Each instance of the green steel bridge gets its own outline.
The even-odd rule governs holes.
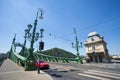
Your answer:
[[[78,58],[67,58],[52,56],[42,54],[39,52],[33,52],[31,55],[30,52],[31,54],[30,49],[26,48],[25,45],[21,44],[22,43],[15,42],[15,38],[14,36],[12,43],[11,48],[9,52],[8,58],[9,58],[14,62],[19,65],[24,67],[25,70],[34,70],[35,68],[34,61],[35,63],[35,61],[40,59],[41,60],[47,61],[58,62],[62,62],[67,63],[75,61],[78,62]],[[17,53],[16,49],[17,47],[21,47],[21,51]]]
[[[41,50],[40,48],[40,52],[35,52],[33,47],[36,40],[37,41],[40,37],[41,39],[42,42],[43,33],[44,29],[40,29],[40,36],[39,35],[38,31],[37,33],[36,30],[37,23],[38,19],[37,21],[38,17],[40,11],[41,15],[40,13],[40,19],[43,19],[43,11],[40,7],[37,12],[36,18],[34,24],[34,26],[31,25],[31,24],[28,25],[28,29],[25,29],[25,34],[24,39],[25,37],[24,44],[18,43],[14,40],[16,40],[16,33],[15,35],[12,42],[11,48],[9,52],[8,58],[9,58],[14,62],[19,65],[24,67],[25,70],[34,70],[35,68],[35,61],[37,60],[41,60],[39,59],[46,61],[61,62],[65,62],[63,63],[67,62],[68,63],[72,61],[72,62],[75,61],[76,61],[76,62],[81,64],[82,62],[82,60],[79,54],[79,41],[78,41],[75,28],[74,27],[75,38],[76,42],[74,47],[73,45],[74,45],[72,42],[72,46],[76,49],[77,53],[77,57],[75,58],[67,58],[52,56],[45,55],[40,53],[41,51]],[[26,40],[27,38],[30,42],[30,48],[26,48]],[[21,47],[21,48],[20,52],[17,53],[16,49],[17,47]],[[32,28],[33,27],[33,30],[31,34],[30,31]]]

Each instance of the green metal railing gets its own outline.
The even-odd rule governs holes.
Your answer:
[[[9,55],[8,57],[13,61],[20,66],[23,66],[25,70],[34,70],[35,68],[35,63],[33,62],[31,62],[33,58],[32,58],[27,55],[31,55],[29,53],[29,49],[28,49],[23,45],[19,43],[15,43],[15,36],[13,39],[12,45],[10,50]],[[61,62],[65,63],[74,62],[72,61],[78,62],[78,59],[76,58],[66,58],[53,56],[45,55],[40,53],[34,52],[33,51],[33,56],[35,60],[39,60],[39,59],[50,62]],[[20,52],[18,53],[17,54],[16,49],[17,47],[21,47],[22,48]],[[23,54],[24,52],[24,56]]]
[[[34,67],[33,69],[31,68],[27,68],[30,67],[28,63],[30,63],[30,61],[26,59],[28,58],[20,55],[22,53],[17,53],[15,50],[17,46],[15,44],[14,46],[15,42],[12,46],[10,51],[9,54],[9,58],[13,61],[20,66],[22,66],[26,69],[24,70],[34,70]],[[42,60],[50,62],[59,62],[68,63],[74,61],[78,62],[77,61],[77,59],[75,58],[68,58],[58,57],[46,55],[35,52],[34,53],[35,60],[41,59]],[[24,51],[19,51],[22,52]],[[30,53],[25,53],[28,54]],[[22,48],[21,50],[23,50]]]
[[[75,58],[68,58],[58,57],[46,55],[38,53],[35,53],[35,56],[36,54],[39,58],[40,59],[42,60],[52,62],[50,61],[55,62],[65,62],[63,63],[67,62],[68,63],[72,61],[77,61],[77,59]]]

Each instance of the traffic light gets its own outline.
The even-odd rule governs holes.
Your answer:
[[[39,50],[43,50],[44,48],[44,42],[40,41],[42,42],[39,42]]]

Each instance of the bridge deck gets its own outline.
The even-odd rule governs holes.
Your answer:
[[[22,68],[18,66],[13,62],[9,59],[6,59],[0,68],[0,80],[52,80],[52,78],[43,72],[40,73],[42,74],[37,74],[37,71],[24,71],[23,68]]]

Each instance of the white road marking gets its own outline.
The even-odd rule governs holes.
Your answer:
[[[84,73],[92,74],[95,75],[107,77],[113,78],[120,79],[120,77],[115,76],[111,75],[104,74],[102,73],[92,72],[84,71]]]
[[[117,72],[116,71],[104,70],[99,69],[95,69],[93,70],[105,72],[115,73]],[[120,72],[118,72],[116,73],[120,74]],[[91,68],[91,70],[92,70],[92,69]]]
[[[93,70],[89,70],[87,71],[92,72],[103,73],[103,74],[106,73],[107,74],[120,76],[120,74],[108,72],[101,71]]]
[[[77,74],[83,76],[93,78],[101,80],[111,80],[111,79],[100,77],[87,74],[81,73],[79,73]]]
[[[1,72],[0,74],[8,74],[13,73],[22,72],[24,71],[10,71],[8,72]]]

